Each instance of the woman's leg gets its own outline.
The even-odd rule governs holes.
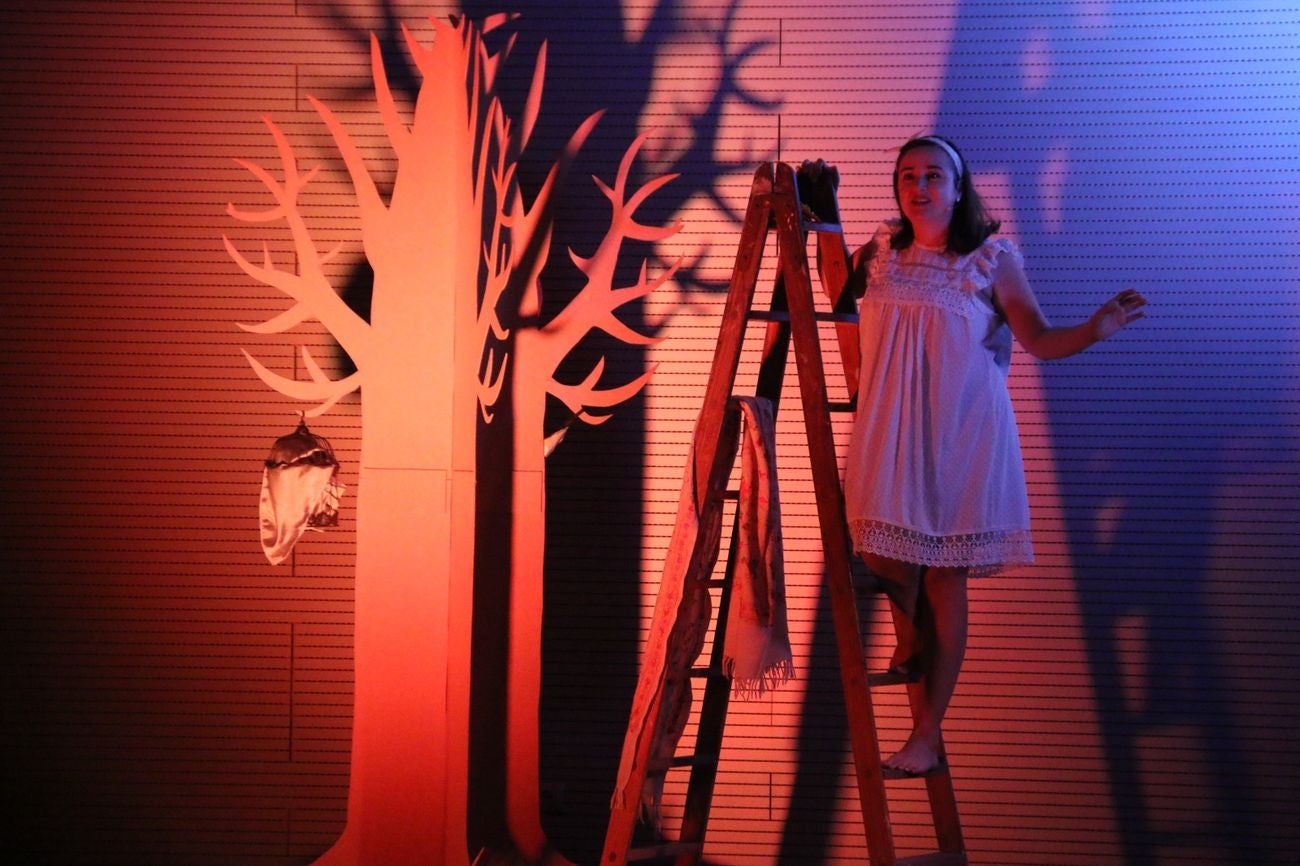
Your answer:
[[[924,690],[914,708],[915,723],[910,737],[901,749],[884,763],[887,767],[921,774],[939,763],[940,726],[955,689],[967,645],[968,623],[967,579],[965,569],[931,568],[924,573],[923,586],[928,615],[921,618],[919,639],[925,650]]]
[[[923,570],[921,566],[891,559],[864,552],[862,558],[872,572],[882,580],[882,589],[890,600],[892,617],[898,644],[891,660],[891,667],[898,667],[914,662],[924,649],[923,640],[916,628],[918,606]]]

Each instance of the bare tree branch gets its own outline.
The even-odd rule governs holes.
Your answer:
[[[411,148],[412,134],[399,115],[387,76],[378,38],[372,32],[370,41],[372,76],[374,81],[376,100],[381,118],[389,141],[399,162],[409,154]]]
[[[637,378],[623,385],[606,389],[599,389],[595,386],[604,372],[605,360],[602,356],[583,382],[577,385],[569,385],[552,380],[547,392],[560,400],[573,412],[582,416],[583,420],[590,424],[602,423],[609,416],[592,416],[583,410],[591,408],[611,408],[629,399],[641,390],[649,380],[655,369],[654,364]]]
[[[307,401],[320,401],[316,407],[303,413],[309,417],[315,417],[325,412],[343,397],[353,392],[361,385],[362,373],[359,371],[341,380],[315,379],[309,382],[291,379],[271,371],[245,350],[241,350],[257,376],[270,388],[284,395],[295,399]],[[323,376],[319,367],[312,362],[309,366],[309,371],[313,370]]]
[[[644,133],[629,147],[620,164],[615,184],[612,188],[596,179],[596,183],[612,204],[612,214],[608,231],[591,258],[584,258],[569,250],[572,261],[587,278],[586,285],[544,329],[548,342],[548,357],[557,365],[593,326],[633,344],[647,345],[655,341],[654,337],[638,334],[615,317],[614,312],[617,308],[647,293],[653,286],[661,284],[673,271],[653,283],[647,282],[644,260],[641,281],[626,290],[613,287],[614,272],[622,245],[625,239],[656,240],[668,237],[680,230],[680,223],[664,227],[646,227],[635,222],[635,209],[651,195],[675,176],[670,175],[650,180],[628,198],[627,187],[634,158],[646,137]]]
[[[287,310],[260,324],[252,325],[237,322],[238,327],[247,332],[266,335],[271,334],[282,333],[311,318],[311,312],[304,304],[296,304]]]
[[[307,96],[309,101],[327,126],[349,173],[360,210],[372,216],[361,223],[364,248],[376,258],[383,258],[391,237],[387,221],[382,215],[387,215],[387,208],[356,144],[329,107],[312,96]]]
[[[651,180],[628,196],[628,183],[634,158],[646,136],[642,135],[629,147],[620,165],[613,188],[595,180],[611,203],[612,212],[608,230],[591,258],[583,258],[570,249],[570,258],[587,279],[583,288],[556,317],[540,329],[537,335],[539,361],[548,374],[546,391],[563,402],[573,413],[590,423],[600,423],[606,416],[591,417],[585,410],[592,408],[609,408],[630,398],[643,388],[654,370],[649,370],[626,384],[603,389],[597,387],[606,366],[603,357],[579,385],[569,385],[555,380],[554,375],[564,357],[593,329],[598,329],[627,344],[648,345],[658,341],[657,337],[640,333],[619,320],[614,312],[624,305],[645,295],[671,278],[678,265],[653,280],[649,279],[647,264],[642,260],[638,281],[631,286],[615,287],[613,282],[620,251],[625,239],[656,240],[670,236],[680,230],[680,223],[663,228],[644,226],[635,221],[635,211],[648,197],[673,178],[668,176]]]
[[[244,222],[263,222],[284,218],[289,229],[297,259],[297,273],[277,268],[265,243],[261,265],[255,264],[239,251],[228,237],[223,237],[224,248],[237,266],[252,279],[277,289],[296,302],[292,307],[259,325],[240,325],[247,331],[265,334],[283,332],[314,316],[325,327],[361,368],[369,347],[369,326],[341,300],[324,274],[324,266],[337,257],[341,247],[337,246],[323,254],[318,251],[298,207],[298,196],[317,173],[316,167],[304,174],[298,171],[294,152],[286,136],[269,118],[263,118],[277,144],[284,180],[280,182],[267,170],[251,162],[238,160],[270,192],[275,206],[261,211],[243,210],[231,204],[226,208],[231,217]],[[250,363],[263,381],[287,396],[306,393],[298,399],[324,400],[318,412],[356,388],[360,380],[352,376],[340,383],[317,381],[315,390],[304,392],[300,383],[277,376],[249,356]],[[312,363],[311,367],[322,379],[325,375]]]

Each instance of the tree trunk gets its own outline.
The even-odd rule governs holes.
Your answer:
[[[538,349],[543,336],[531,328],[517,333],[514,354],[516,365],[513,379],[514,443],[510,633],[507,727],[507,824],[515,844],[528,863],[569,866],[569,861],[553,850],[540,822],[540,734],[539,723],[542,677],[542,640],[546,514],[544,418],[548,384],[555,368]]]
[[[444,149],[403,163],[388,212],[363,216],[373,226],[394,226],[372,257],[376,285],[371,310],[372,348],[365,360],[355,599],[355,701],[348,825],[339,843],[318,862],[330,866],[458,866],[469,863],[466,827],[473,598],[478,400],[482,347],[477,325],[479,225],[469,225],[462,203],[470,201],[467,144],[459,150],[444,143]]]

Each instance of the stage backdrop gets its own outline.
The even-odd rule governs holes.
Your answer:
[[[888,173],[899,142],[935,130],[961,143],[1005,233],[1019,241],[1048,316],[1071,322],[1126,285],[1151,298],[1148,318],[1085,356],[1045,366],[1017,353],[1011,379],[1028,463],[1038,563],[974,585],[970,655],[946,729],[973,864],[1218,864],[1291,862],[1300,839],[1290,812],[1300,766],[1296,568],[1300,565],[1300,252],[1300,13],[1291,2],[1191,0],[937,0],[925,3],[624,0],[527,4],[513,28],[525,58],[548,42],[546,93],[520,182],[533,195],[569,134],[594,110],[606,109],[560,195],[545,304],[556,311],[580,286],[564,248],[589,256],[610,218],[592,174],[609,183],[634,136],[651,131],[636,176],[681,175],[646,204],[645,223],[685,223],[675,238],[643,249],[655,268],[682,259],[675,280],[625,312],[625,322],[663,338],[649,350],[593,338],[562,373],[577,384],[604,353],[608,383],[625,383],[657,364],[648,389],[601,427],[574,427],[549,459],[540,771],[543,827],[575,863],[596,862],[641,650],[752,173],[762,160],[823,157],[840,167],[845,231],[856,246],[892,211]],[[347,486],[339,527],[303,538],[286,564],[269,566],[258,544],[258,493],[266,451],[308,409],[264,387],[239,351],[244,347],[281,375],[306,379],[300,345],[337,377],[352,363],[313,322],[272,337],[240,331],[285,309],[286,300],[233,265],[221,236],[291,266],[291,239],[229,218],[226,206],[265,207],[264,189],[235,159],[276,165],[266,115],[293,140],[302,169],[323,167],[302,207],[321,244],[342,244],[328,276],[364,316],[369,282],[348,175],[307,96],[322,98],[353,130],[380,177],[393,166],[374,114],[367,41],[377,33],[399,104],[419,86],[402,53],[401,22],[426,41],[452,3],[244,2],[9,2],[0,13],[0,230],[5,308],[0,427],[4,846],[34,864],[307,864],[340,834],[346,811],[352,702],[352,610],[359,404],[349,397],[311,424],[334,444]],[[756,702],[733,704],[707,848],[710,861],[730,865],[864,862],[797,407],[786,404],[777,430],[796,682]],[[896,797],[895,828],[904,852],[926,848],[928,829],[914,792]],[[889,653],[881,611],[865,610],[872,659]],[[887,740],[905,734],[904,708],[892,697],[880,709]],[[680,813],[682,785],[670,780],[666,813]],[[465,2],[471,17],[505,10],[501,3]],[[522,105],[532,66],[522,63],[514,88]],[[752,383],[757,345],[748,347],[741,380]]]

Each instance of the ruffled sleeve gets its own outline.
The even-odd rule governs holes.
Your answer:
[[[1023,266],[1023,257],[1017,244],[1007,237],[989,238],[973,253],[970,265],[966,270],[965,290],[972,293],[979,292],[990,287],[995,275],[998,257],[1004,252],[1010,254],[1017,263]]]
[[[869,264],[868,273],[869,282],[879,279],[888,261],[896,254],[891,245],[892,238],[899,228],[899,223],[895,219],[881,223],[877,228],[872,239],[875,248],[875,252]]]

